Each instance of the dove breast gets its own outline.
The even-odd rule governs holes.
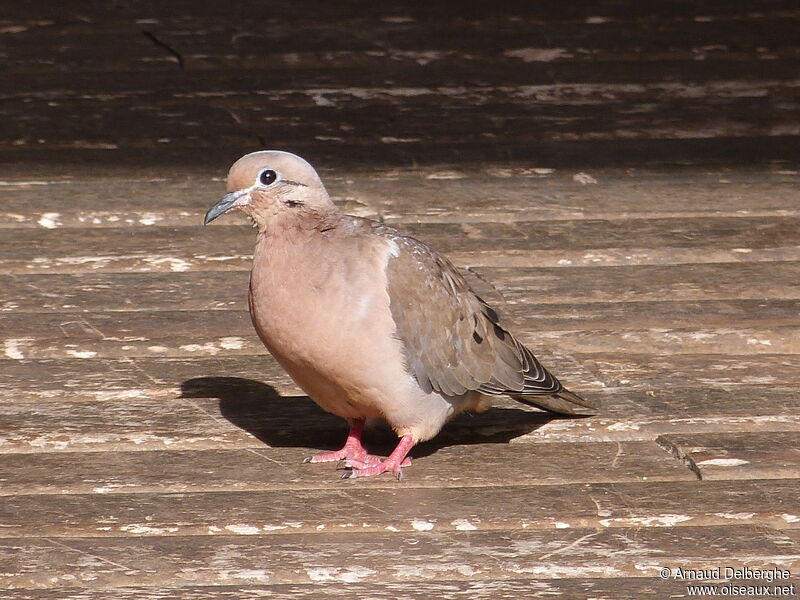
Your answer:
[[[299,386],[324,409],[347,419],[383,417],[399,435],[411,434],[417,442],[433,437],[451,415],[480,402],[480,395],[474,393],[449,395],[420,387],[407,363],[407,352],[397,332],[391,309],[387,276],[390,262],[396,260],[401,247],[391,236],[380,235],[372,222],[343,214],[334,227],[323,232],[298,229],[279,230],[258,236],[251,276],[249,300],[252,320],[262,342]]]

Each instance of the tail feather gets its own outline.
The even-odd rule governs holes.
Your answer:
[[[599,401],[595,400],[591,402],[566,389],[564,389],[551,395],[521,394],[507,393],[510,397],[522,403],[538,407],[556,413],[574,415],[587,415],[596,414],[599,410],[601,405]]]

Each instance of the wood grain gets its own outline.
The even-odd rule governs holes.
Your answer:
[[[511,252],[523,252],[533,260],[540,252],[546,264],[555,250],[561,261],[599,262],[605,251],[639,254],[638,249],[650,247],[655,255],[677,249],[697,249],[709,246],[741,254],[758,250],[800,247],[800,217],[708,217],[687,222],[655,219],[633,219],[611,222],[584,220],[551,222],[539,231],[505,223],[445,224],[407,224],[403,230],[445,254],[457,249],[457,257],[492,249],[499,244]],[[127,229],[62,229],[56,237],[49,232],[27,228],[9,231],[9,236],[0,241],[0,259],[10,273],[105,271],[153,271],[184,272],[190,270],[226,270],[230,265],[248,270],[254,237],[247,229],[222,225],[204,229],[190,230],[183,228],[141,228],[134,237]],[[171,240],[168,252],[152,251],[165,236]],[[646,257],[629,259],[628,263],[649,263]]]
[[[645,302],[570,304],[538,304],[515,300],[514,304],[504,304],[502,288],[487,287],[475,290],[502,314],[512,332],[522,332],[533,347],[556,347],[569,352],[620,352],[665,354],[695,353],[734,354],[797,354],[800,350],[800,336],[795,325],[800,301],[761,301]],[[0,327],[3,331],[6,358],[33,359],[177,357],[183,358],[249,356],[264,354],[264,349],[254,332],[246,310],[135,310],[84,312],[45,312],[36,314],[37,329],[30,329],[31,313],[7,310],[0,313]],[[739,319],[740,327],[731,327],[732,319]],[[202,331],[198,331],[198,322],[203,323]]]
[[[747,479],[754,478],[777,479],[798,479],[798,436],[794,433],[760,432],[752,431],[732,434],[698,435],[667,435],[659,438],[658,443],[686,462],[704,479]]]
[[[590,577],[655,577],[661,564],[707,563],[764,568],[777,562],[791,570],[797,568],[795,543],[782,533],[762,527],[707,527],[603,529],[516,531],[508,535],[496,532],[419,532],[288,534],[277,536],[171,536],[135,538],[136,553],[131,553],[132,538],[76,538],[63,541],[53,538],[4,539],[0,547],[0,562],[6,586],[40,588],[68,585],[86,587],[136,585],[155,586],[169,582],[170,586],[360,581],[379,574],[383,582],[406,582],[446,577],[452,580],[498,580],[523,577],[546,579]],[[486,561],[486,555],[499,557],[496,561]]]
[[[347,428],[342,420],[324,412],[305,396],[293,396],[288,392],[277,393],[275,388],[248,378],[193,378],[183,382],[184,398],[175,398],[174,390],[144,391],[140,388],[81,392],[72,400],[61,390],[46,390],[2,407],[3,434],[0,438],[0,453],[100,451],[183,450],[312,446],[333,448],[343,440]],[[771,431],[798,432],[800,420],[791,410],[796,400],[795,387],[743,386],[731,389],[646,389],[614,388],[590,393],[604,403],[604,414],[591,419],[555,419],[506,399],[497,400],[497,408],[479,415],[464,415],[447,425],[438,439],[447,444],[506,442],[524,443],[648,441],[667,434],[729,432],[745,432],[757,429]],[[396,439],[390,433],[383,440]]]
[[[90,494],[252,491],[322,488],[335,482],[338,474],[334,465],[304,466],[300,460],[314,450],[288,444],[271,448],[263,445],[235,448],[236,444],[220,444],[218,449],[198,450],[115,451],[93,452],[41,452],[34,454],[3,454],[1,496],[48,494]],[[444,445],[430,444],[417,450],[411,486],[436,488],[442,486],[484,487],[496,484],[501,469],[503,484],[520,486],[553,485],[578,482],[649,481],[695,480],[694,474],[653,442],[548,443],[531,446],[519,444],[506,445],[490,437],[482,443]],[[374,435],[368,439],[377,452],[387,450],[387,438]],[[396,487],[392,481],[380,479],[374,485]],[[562,469],[565,461],[576,465],[567,473]],[[334,427],[334,433],[340,433],[341,427]],[[450,467],[454,464],[460,465],[456,471]]]
[[[686,582],[658,578],[659,568],[730,566],[800,568],[798,496],[800,253],[800,106],[797,102],[800,12],[793,0],[604,2],[348,3],[145,2],[62,4],[9,3],[0,16],[0,449],[0,595],[10,600],[331,598],[658,598],[686,596]],[[202,229],[203,212],[223,193],[225,169],[238,155],[267,146],[298,152],[315,164],[342,210],[395,225],[446,253],[544,363],[574,390],[602,401],[603,411],[593,418],[557,418],[502,398],[485,414],[458,416],[433,440],[416,448],[405,478],[343,481],[334,465],[302,465],[303,456],[340,445],[347,426],[306,398],[253,336],[245,303],[253,234],[239,215]],[[396,437],[381,428],[368,432],[368,447],[385,455]]]
[[[677,324],[690,322],[674,301],[696,304],[698,313],[712,312],[703,310],[705,301],[749,301],[744,306],[757,309],[745,315],[747,325],[769,317],[771,300],[780,300],[790,316],[800,296],[800,269],[796,261],[673,265],[638,265],[622,267],[513,267],[469,267],[473,283],[477,279],[494,288],[508,306],[499,306],[512,315],[535,316],[538,311],[569,311],[573,304],[581,311],[599,311],[607,308],[590,305],[595,302],[617,304],[617,318],[641,323],[641,313],[650,313],[650,319],[659,317],[668,323],[672,313]],[[0,313],[35,312],[77,312],[198,310],[203,311],[227,309],[246,310],[246,292],[249,276],[247,271],[232,270],[205,272],[98,273],[85,267],[83,271],[71,273],[0,275]],[[641,302],[648,304],[638,307],[632,304]],[[717,320],[717,327],[726,322]]]
[[[426,600],[433,596],[447,600],[452,600],[485,596],[502,600],[515,600],[519,598],[580,600],[590,595],[598,600],[639,600],[643,598],[663,598],[665,594],[677,595],[686,593],[686,582],[670,580],[660,581],[654,587],[652,577],[616,577],[612,579],[596,578],[542,579],[518,579],[461,581],[435,578],[405,583],[374,583],[325,581],[313,584],[293,584],[253,585],[241,584],[169,587],[152,586],[148,587],[95,587],[91,588],[69,587],[57,589],[14,589],[5,591],[9,600],[100,600],[113,595],[121,600],[162,600],[166,598],[177,600],[250,600],[254,597],[316,599],[322,594],[335,598],[352,598]]]
[[[793,520],[796,485],[786,480],[714,481],[661,481],[577,484],[460,487],[456,484],[412,487],[404,495],[390,492],[399,485],[387,486],[387,479],[358,487],[341,482],[326,489],[292,486],[298,469],[289,469],[284,474],[288,487],[282,490],[276,482],[255,491],[236,491],[156,493],[119,491],[115,493],[14,495],[5,497],[1,509],[4,527],[0,537],[12,539],[24,535],[58,538],[132,537],[261,535],[279,537],[300,533],[334,536],[355,531],[367,533],[433,531],[441,534],[462,531],[548,531],[573,528],[620,529],[635,527],[662,529],[707,526],[767,526],[779,528],[798,528]],[[686,507],[685,496],[694,496],[698,502]],[[409,504],[407,496],[413,494],[415,502]]]
[[[584,219],[685,218],[706,216],[739,217],[797,215],[799,193],[791,173],[752,173],[758,181],[749,181],[745,171],[695,173],[687,180],[676,175],[665,183],[663,173],[593,171],[594,184],[582,184],[574,180],[576,170],[482,164],[470,169],[458,164],[435,168],[414,167],[374,172],[361,169],[344,176],[333,164],[317,163],[330,193],[342,209],[352,214],[380,218],[393,225],[406,223],[517,222]],[[129,227],[183,226],[197,228],[207,207],[222,193],[223,186],[218,177],[209,177],[209,170],[179,168],[169,179],[154,173],[101,174],[89,180],[76,180],[72,175],[30,168],[5,175],[0,190],[0,206],[10,217],[0,223],[0,228]],[[742,210],[743,199],[757,197],[757,204]],[[246,220],[229,213],[226,222],[244,224]]]

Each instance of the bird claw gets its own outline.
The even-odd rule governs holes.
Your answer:
[[[344,463],[352,462],[355,468],[361,468],[366,465],[371,466],[379,463],[386,459],[381,457],[369,454],[365,451],[354,451],[344,448],[338,451],[305,457],[302,461],[303,464],[333,462],[337,462],[337,468],[343,468],[340,466]],[[345,468],[352,468],[348,466]]]
[[[412,465],[411,458],[406,455],[414,442],[410,434],[402,437],[398,445],[389,457],[385,458],[369,454],[361,445],[347,444],[341,449],[335,452],[311,456],[304,459],[302,463],[332,462],[337,461],[336,470],[345,470],[340,479],[346,479],[377,475],[387,472],[391,473],[399,480],[403,480],[402,468]]]
[[[403,481],[403,476],[402,467],[388,464],[384,461],[377,464],[365,465],[361,467],[349,467],[347,471],[341,475],[342,479],[358,478],[379,475],[383,473],[392,473],[398,481]]]
[[[384,459],[378,457],[369,456],[363,457],[367,460],[351,458],[340,461],[341,468],[348,469],[362,469],[374,466],[380,464]]]
[[[359,459],[355,458],[349,458],[341,460],[337,466],[338,469],[349,469],[362,470],[378,466],[384,463],[387,459],[387,458],[371,455],[367,455]],[[399,466],[402,467],[406,467],[411,466],[412,462],[410,457],[405,457]]]
[[[351,452],[349,448],[343,448],[339,450],[332,452],[319,454],[305,457],[302,462],[303,464],[316,463],[322,463],[339,461],[340,462],[347,459]]]

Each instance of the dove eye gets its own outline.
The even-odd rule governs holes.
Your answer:
[[[264,169],[259,175],[258,180],[261,185],[268,186],[272,184],[277,180],[278,176],[277,172],[271,169]]]

